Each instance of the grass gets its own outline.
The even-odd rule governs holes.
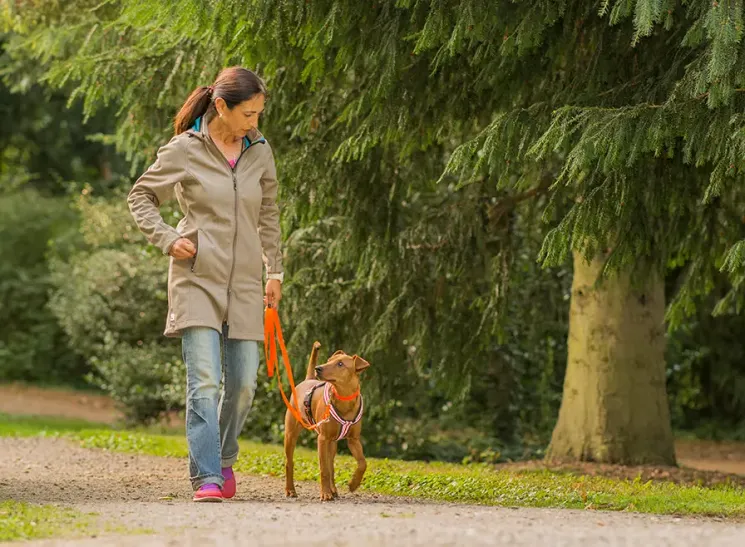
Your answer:
[[[52,505],[38,505],[12,501],[1,501],[0,506],[0,541],[9,541],[39,539],[66,536],[77,536],[91,534],[95,529],[96,520],[94,514],[84,514],[68,508],[63,508]]]
[[[108,428],[107,424],[98,424],[83,420],[68,418],[60,418],[45,416],[19,416],[0,413],[0,436],[45,436],[49,435],[53,436],[57,436],[64,433],[69,433],[96,428]]]
[[[368,458],[368,470],[361,489],[372,493],[419,498],[426,500],[518,507],[545,507],[622,511],[661,514],[692,515],[745,518],[745,490],[732,485],[709,487],[637,480],[626,480],[546,470],[497,470],[485,464],[464,465],[441,463],[430,463]],[[158,456],[187,457],[187,448],[183,435],[163,435],[144,430],[117,430],[100,427],[88,428],[76,421],[41,418],[13,418],[0,415],[0,435],[60,435],[79,442],[83,447],[122,452],[134,452]],[[241,457],[235,468],[238,472],[269,476],[282,477],[284,472],[283,450],[280,446],[241,441]],[[300,447],[296,451],[295,468],[296,480],[319,480],[316,451]],[[337,456],[337,484],[342,485],[348,481],[355,466],[354,460],[348,456]]]
[[[51,538],[65,538],[94,537],[103,533],[130,534],[150,534],[155,532],[149,529],[125,527],[120,524],[111,522],[102,522],[97,513],[83,513],[68,507],[47,504],[43,505],[8,500],[0,502],[0,542],[13,541],[22,541]]]

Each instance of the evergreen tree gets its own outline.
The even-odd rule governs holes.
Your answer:
[[[664,313],[674,327],[709,289],[719,267],[734,273],[735,290],[720,302],[719,311],[739,310],[745,245],[742,221],[734,206],[741,197],[737,177],[743,169],[742,6],[739,2],[652,0],[561,1],[403,0],[370,3],[214,0],[185,0],[157,5],[141,0],[55,3],[36,0],[34,12],[11,1],[5,21],[27,38],[17,46],[45,65],[51,84],[75,83],[89,113],[111,101],[119,106],[117,144],[142,160],[163,140],[175,105],[196,85],[210,81],[219,68],[232,63],[257,68],[270,82],[269,131],[282,146],[288,206],[285,218],[297,281],[307,301],[324,294],[323,305],[299,304],[297,336],[307,338],[310,326],[334,333],[364,332],[363,349],[374,354],[396,346],[401,359],[450,384],[453,377],[467,379],[497,353],[492,340],[501,332],[499,311],[517,239],[510,236],[523,204],[532,200],[549,226],[539,258],[546,267],[574,261],[568,368],[562,405],[549,456],[629,463],[674,461],[664,378]],[[661,279],[669,267],[681,269],[679,289],[666,306]]]
[[[87,180],[97,189],[103,190],[119,183],[116,176],[123,164],[109,149],[99,142],[106,118],[106,112],[101,112],[85,125],[81,104],[66,109],[67,97],[64,91],[53,91],[37,83],[34,72],[36,68],[35,63],[12,58],[3,51],[15,37],[0,35],[0,115],[7,126],[0,136],[0,193],[13,192],[21,188],[34,189],[45,195],[62,195],[75,189],[75,185]]]

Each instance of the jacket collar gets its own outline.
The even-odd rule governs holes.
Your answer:
[[[208,120],[205,120],[205,116],[201,116],[195,121],[194,125],[186,132],[203,140],[209,136],[208,125]],[[257,128],[249,132],[244,138],[244,149],[248,148],[252,145],[257,143],[266,144],[266,139]]]

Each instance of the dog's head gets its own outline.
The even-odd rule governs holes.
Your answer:
[[[352,386],[359,373],[365,370],[370,364],[362,358],[356,355],[351,356],[340,350],[332,355],[326,363],[315,367],[316,377],[319,380],[325,381],[337,386],[342,387],[346,385]]]

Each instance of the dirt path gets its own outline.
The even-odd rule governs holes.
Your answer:
[[[239,477],[239,494],[232,502],[210,505],[191,504],[185,461],[173,459],[83,449],[67,440],[40,438],[0,438],[0,498],[40,503],[61,503],[82,511],[98,513],[105,520],[114,520],[133,530],[147,528],[156,532],[150,536],[105,536],[80,540],[31,542],[23,545],[115,546],[216,545],[352,546],[395,545],[553,545],[635,545],[643,542],[650,545],[739,547],[745,544],[745,525],[707,520],[584,511],[494,508],[451,504],[435,504],[361,494],[345,495],[337,502],[322,504],[316,500],[316,484],[299,484],[299,500],[285,500],[279,478]]]

